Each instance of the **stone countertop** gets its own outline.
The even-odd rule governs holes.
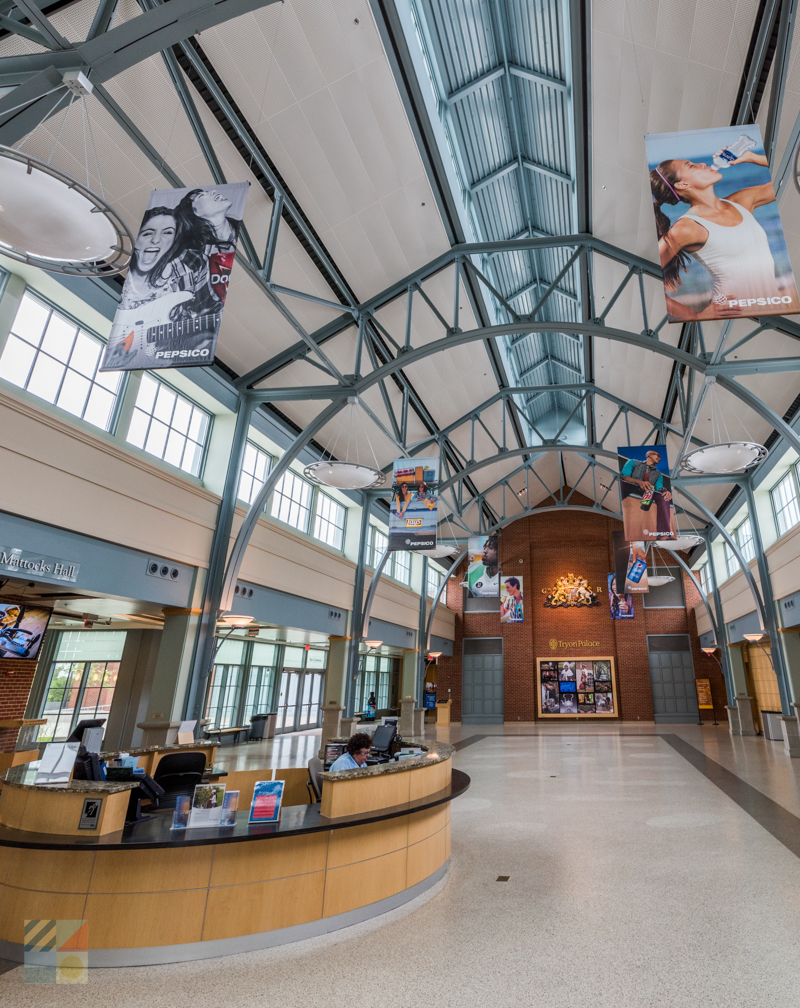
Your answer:
[[[451,758],[455,750],[453,746],[443,743],[414,738],[403,737],[403,747],[420,747],[426,751],[414,758],[380,764],[373,766],[335,772],[325,771],[320,774],[320,778],[324,781],[338,781],[370,777],[390,773],[404,772],[444,761]],[[329,739],[328,742],[347,742],[347,739]]]
[[[100,782],[84,780],[74,780],[61,784],[36,784],[24,781],[26,774],[32,779],[36,773],[23,765],[18,767],[13,767],[0,776],[5,785],[21,789],[62,793],[77,793],[107,795],[127,791],[139,786],[137,781]]]
[[[191,751],[192,747],[196,747],[201,746],[205,747],[210,746],[218,747],[220,743],[216,741],[199,739],[192,743],[132,748],[114,751],[105,751],[98,753],[99,758],[105,760],[114,759],[124,752],[131,756],[138,756],[153,752],[166,752]]]

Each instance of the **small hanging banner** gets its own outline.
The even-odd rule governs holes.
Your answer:
[[[675,513],[669,476],[669,462],[666,446],[662,445],[618,446],[620,473],[619,479],[625,540],[640,542],[672,540],[677,538]]]
[[[249,183],[153,191],[144,215],[100,370],[158,369],[212,364]]]
[[[396,459],[393,464],[392,499],[390,509],[388,546],[389,550],[421,550],[434,548],[437,543],[439,459],[434,457]]]

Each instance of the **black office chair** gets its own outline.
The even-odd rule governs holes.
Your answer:
[[[189,795],[193,794],[195,786],[202,782],[206,764],[206,755],[201,752],[183,752],[179,753],[171,753],[163,757],[158,764],[152,777],[164,790],[165,794],[155,799],[153,807],[159,808],[162,803],[166,803],[180,795]]]
[[[319,776],[323,769],[323,763],[318,757],[312,757],[308,762],[309,779],[306,785],[311,799],[311,803],[319,803],[321,799],[322,782]]]

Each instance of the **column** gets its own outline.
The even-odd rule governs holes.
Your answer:
[[[344,704],[347,688],[347,671],[350,637],[331,635],[329,639],[329,646],[323,703],[327,704],[333,701],[340,705]]]
[[[176,732],[183,715],[184,703],[191,670],[195,638],[201,614],[201,609],[177,608],[166,608],[162,611],[165,617],[149,695],[145,691],[146,711],[144,719],[137,724],[143,729],[147,737],[142,740],[143,745],[170,744],[169,735]],[[206,698],[199,698],[198,709],[202,712]],[[157,734],[164,737],[164,741],[156,743],[153,739]]]
[[[114,750],[135,747],[141,745],[141,729],[137,728],[137,723],[147,718],[149,701],[161,640],[161,631],[145,629],[127,631],[111,708],[107,721],[103,744],[105,750]]]

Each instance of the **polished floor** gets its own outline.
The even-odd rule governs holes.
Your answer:
[[[275,1004],[291,1008],[325,1008],[353,1003],[402,1005],[408,1008],[518,1008],[696,1008],[796,1008],[800,999],[800,763],[784,757],[781,745],[759,738],[731,739],[725,727],[626,725],[531,725],[461,727],[439,731],[439,738],[457,743],[455,765],[472,776],[472,788],[453,804],[453,855],[449,876],[417,901],[372,921],[305,943],[220,959],[148,968],[91,971],[88,986],[25,986],[21,967],[0,975],[0,1004],[23,1008],[181,1008],[185,1005],[219,1003],[235,1008]],[[292,736],[263,748],[282,763],[305,753],[309,736]],[[239,747],[221,755],[228,763],[252,757]]]

